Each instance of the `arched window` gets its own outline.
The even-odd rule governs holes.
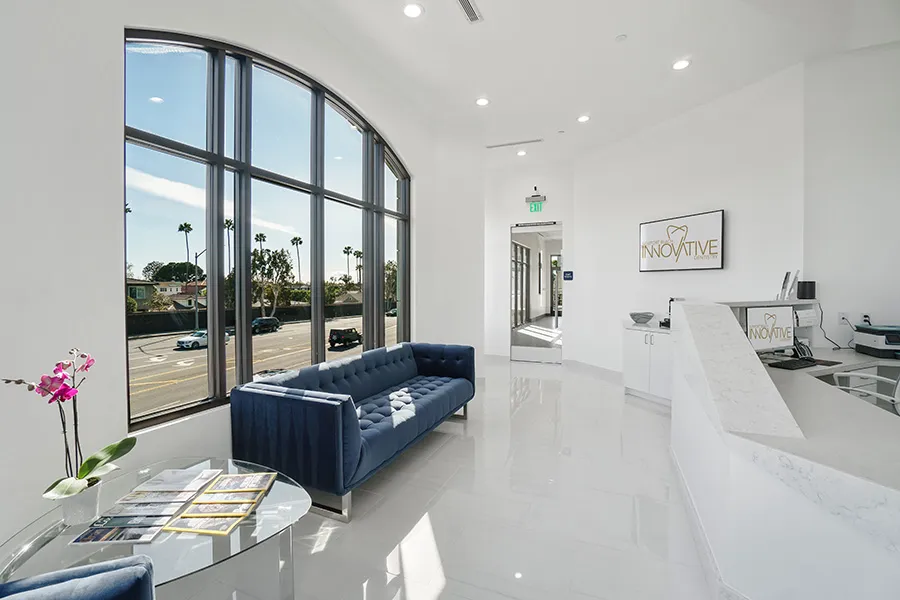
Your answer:
[[[231,45],[175,34],[133,30],[126,32],[125,149],[126,292],[130,424],[135,429],[226,402],[230,388],[263,373],[293,369],[410,339],[409,284],[409,174],[385,142],[361,115],[325,87],[294,68]]]

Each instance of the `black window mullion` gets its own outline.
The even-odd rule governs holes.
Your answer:
[[[376,336],[374,342],[375,347],[385,346],[385,305],[384,301],[385,243],[385,213],[376,211],[372,214],[373,226],[373,254],[370,266],[373,275],[371,283],[373,290],[374,303],[373,320],[373,329]],[[375,143],[372,164],[373,200],[376,207],[383,207],[385,198],[384,179],[385,157],[384,147],[381,142]]]
[[[209,395],[213,398],[224,398],[226,394],[225,369],[224,313],[224,213],[225,169],[222,160],[217,160],[208,167],[206,227],[207,288],[208,375]],[[213,53],[213,60],[209,61],[208,95],[207,110],[208,115],[207,138],[208,150],[219,159],[225,154],[225,52],[220,50]]]
[[[241,165],[235,191],[235,287],[235,314],[236,382],[240,384],[252,381],[253,376],[252,355],[252,283],[251,260],[252,229],[251,216],[251,196],[252,180],[249,166],[251,161],[252,81],[252,59],[247,56],[240,60],[236,79],[238,83],[240,102],[236,104],[236,156]]]
[[[310,229],[311,237],[310,258],[311,264],[310,273],[311,309],[310,336],[312,355],[312,365],[326,361],[325,346],[325,227],[324,223],[325,215],[324,177],[325,163],[325,92],[315,87],[312,92],[311,129],[311,177],[314,190],[310,197]]]

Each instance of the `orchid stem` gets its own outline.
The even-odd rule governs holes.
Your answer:
[[[60,415],[65,449],[66,473],[69,478],[74,476],[71,459],[71,454],[68,439],[64,409],[61,402],[57,403]]]

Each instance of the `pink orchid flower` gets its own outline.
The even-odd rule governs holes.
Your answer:
[[[80,372],[88,372],[91,367],[95,364],[95,359],[89,354],[84,354],[84,363],[76,369]]]
[[[54,393],[48,403],[60,402],[64,402],[73,398],[78,394],[78,390],[66,383],[62,383]]]
[[[63,372],[53,376],[47,375],[42,375],[40,381],[36,386],[34,392],[41,396],[45,397],[50,394],[55,394],[65,383],[69,379],[69,375]]]
[[[66,372],[72,366],[73,362],[69,360],[64,360],[66,361],[61,361],[57,363],[54,369],[54,373],[58,375]]]

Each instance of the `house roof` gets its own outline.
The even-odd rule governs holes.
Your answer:
[[[157,282],[138,279],[132,278],[126,278],[126,285],[157,285]]]

